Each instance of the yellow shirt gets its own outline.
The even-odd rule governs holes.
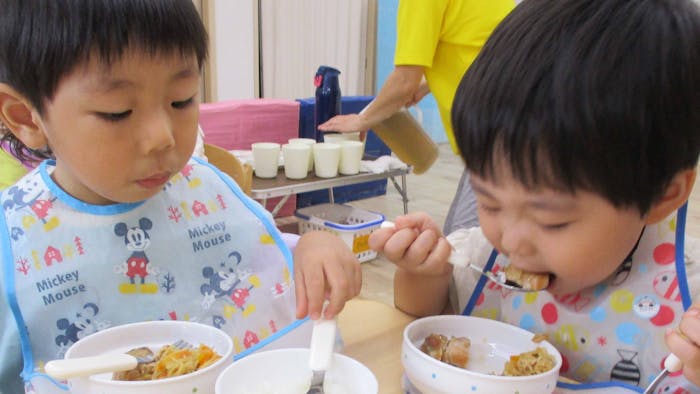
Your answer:
[[[400,0],[397,19],[397,41],[394,61],[394,65],[419,65],[425,67],[425,76],[431,91],[437,102],[443,124],[446,130],[448,139],[454,151],[458,152],[451,124],[450,112],[455,93],[463,74],[475,58],[488,37],[496,26],[515,6],[514,0]]]
[[[0,190],[8,187],[12,185],[28,171],[25,168],[18,160],[8,153],[1,149],[0,150]]]

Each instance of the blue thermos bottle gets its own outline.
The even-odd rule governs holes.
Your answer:
[[[315,137],[318,142],[324,142],[323,131],[318,130],[318,126],[333,117],[341,113],[341,92],[338,79],[340,71],[334,68],[326,66],[320,66],[318,69],[314,79],[314,83],[316,87],[315,96],[315,105],[314,109],[315,119]]]

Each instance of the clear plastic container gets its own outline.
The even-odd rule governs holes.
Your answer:
[[[421,174],[428,170],[436,160],[438,156],[438,146],[424,130],[420,122],[415,119],[406,108],[403,108],[391,116],[378,124],[374,125],[372,129],[375,133],[392,151],[400,160],[412,167],[412,171],[416,174]],[[370,103],[365,109],[369,107]]]

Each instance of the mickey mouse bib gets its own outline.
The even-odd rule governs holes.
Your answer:
[[[243,194],[233,181],[206,163],[192,160],[154,197],[143,202],[100,206],[85,204],[62,191],[49,177],[54,163],[47,162],[0,195],[4,213],[0,218],[0,244],[6,293],[17,322],[24,361],[23,376],[27,392],[43,393],[64,392],[66,386],[47,377],[41,368],[47,360],[62,358],[67,348],[87,335],[105,328],[131,322],[164,319],[190,320],[212,325],[229,333],[234,341],[236,357],[241,357],[280,337],[302,323],[295,319],[295,301],[292,279],[292,256],[267,212]]]

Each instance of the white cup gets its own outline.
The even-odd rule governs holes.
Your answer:
[[[260,178],[273,178],[277,176],[279,162],[280,144],[268,142],[258,142],[251,145],[253,157],[253,163],[255,175]]]
[[[333,143],[317,143],[313,146],[315,175],[322,178],[330,178],[338,176],[338,170],[340,159],[340,152],[341,148],[339,144]]]
[[[308,167],[309,157],[311,154],[311,145],[300,143],[283,144],[282,149],[284,161],[284,166],[285,176],[290,179],[302,179],[306,177],[308,173]]]
[[[350,140],[355,141],[360,141],[360,132],[350,132],[348,133],[324,133],[324,142],[336,143],[340,143],[342,141],[346,141]]]
[[[309,146],[310,148],[310,152],[307,171],[310,172],[313,170],[314,163],[313,152],[313,146],[316,142],[316,140],[309,138],[290,138],[287,143],[294,144],[305,144]]]
[[[339,169],[339,173],[346,175],[353,175],[359,173],[360,165],[364,152],[364,144],[359,141],[346,140],[340,142],[341,150]]]

